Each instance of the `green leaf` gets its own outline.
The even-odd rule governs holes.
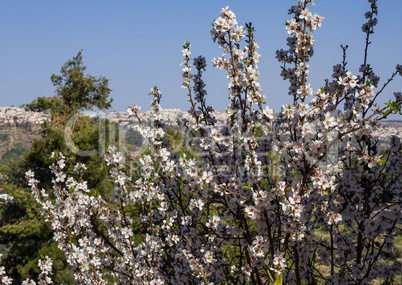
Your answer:
[[[378,164],[383,165],[387,164],[387,161],[385,160],[380,160],[379,159]]]
[[[283,273],[281,273],[276,279],[274,285],[282,285],[282,277]]]
[[[387,111],[383,112],[383,115],[386,116],[390,113],[391,113],[391,110],[385,110]]]
[[[391,100],[387,103],[385,103],[389,108],[389,110],[387,110],[382,114],[386,116],[387,115],[390,113],[394,114],[398,114],[398,113],[402,115],[402,112],[400,104],[397,102]]]
[[[59,157],[59,152],[56,148],[56,150],[54,150],[54,158],[53,156],[54,159]]]
[[[186,41],[183,46],[184,49],[186,49],[190,47],[190,42]]]
[[[72,194],[73,192],[74,194],[75,188],[76,187],[71,187],[73,188],[68,188],[68,192]]]
[[[393,102],[391,100],[387,103],[384,104],[392,108]]]

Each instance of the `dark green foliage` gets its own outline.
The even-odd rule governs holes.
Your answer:
[[[8,248],[8,253],[2,262],[9,271],[8,274],[20,282],[24,278],[33,276],[24,274],[19,269],[31,261],[33,256],[37,255],[38,249],[51,242],[51,229],[40,216],[40,210],[33,197],[26,189],[16,186],[7,185],[4,188],[7,193],[15,199],[0,204],[0,214],[1,218],[0,227],[0,239],[2,244],[6,244]],[[36,260],[36,267],[38,268]]]
[[[6,141],[8,139],[9,135],[7,134],[0,134],[0,142]]]
[[[27,150],[26,146],[23,145],[19,143],[20,144],[17,144],[11,149],[5,152],[1,157],[2,162],[11,162],[11,160],[12,160],[19,157],[24,154]]]
[[[142,144],[142,140],[141,136],[138,131],[136,131],[130,128],[131,129],[127,130],[125,140],[126,138],[125,143],[131,146],[133,146],[140,147]]]
[[[29,104],[22,105],[23,108],[24,106],[26,110],[38,112],[44,112],[48,111],[52,109],[54,105],[54,103],[50,98],[44,97],[39,97],[33,101]]]

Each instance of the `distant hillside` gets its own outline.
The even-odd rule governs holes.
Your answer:
[[[17,124],[19,125],[13,124],[9,125],[5,124],[0,124],[0,163],[9,162],[13,159],[17,158],[29,150],[35,137],[39,136],[40,129],[41,129],[39,124],[23,123]]]
[[[17,158],[26,152],[30,149],[34,138],[38,136],[41,128],[40,124],[51,117],[49,115],[42,113],[28,112],[21,108],[4,106],[0,106],[0,163],[10,162],[13,159]]]

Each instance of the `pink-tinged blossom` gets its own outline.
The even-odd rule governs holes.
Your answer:
[[[9,276],[4,276],[2,279],[2,284],[8,285],[6,284],[12,284],[13,279],[8,277]]]
[[[283,270],[287,267],[285,258],[283,257],[283,253],[276,253],[274,257],[273,263],[273,267],[269,268],[272,270],[278,275],[282,273]]]
[[[396,67],[396,71],[398,72],[401,77],[402,75],[402,65],[400,64],[399,63]]]
[[[208,222],[207,221],[206,226],[211,228],[213,229],[217,229],[218,226],[220,222],[220,218],[219,217],[214,215],[213,217],[209,217]]]
[[[245,211],[249,218],[252,218],[250,219],[255,220],[258,216],[258,211],[255,207],[251,206],[247,206],[245,209]]]
[[[338,224],[341,220],[342,222],[342,215],[338,214],[340,213],[329,212],[327,213],[328,219],[328,224],[330,225],[334,224]]]
[[[131,105],[133,106],[129,106],[127,109],[128,114],[131,115],[136,115],[138,112],[139,111],[141,110],[141,107],[136,105]]]
[[[58,172],[54,174],[56,174],[56,182],[64,182],[65,178],[66,178],[66,174],[65,174],[62,172]]]

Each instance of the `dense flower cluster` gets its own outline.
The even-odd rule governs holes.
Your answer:
[[[309,60],[313,53],[314,31],[322,26],[323,17],[309,11],[310,0],[303,0],[288,11],[294,17],[286,22],[288,50],[277,50],[277,59],[282,65],[282,78],[289,81],[292,104],[284,105],[277,114],[265,104],[265,97],[258,81],[260,56],[251,23],[239,27],[234,13],[227,6],[212,23],[211,38],[222,48],[223,54],[213,59],[213,65],[227,72],[228,90],[227,125],[218,125],[212,114],[213,108],[206,104],[206,92],[202,74],[207,65],[204,57],[191,58],[190,43],[183,45],[183,88],[187,89],[194,122],[182,121],[188,150],[177,154],[165,137],[164,123],[159,113],[161,93],[156,87],[151,90],[153,126],[143,125],[138,115],[139,106],[129,106],[128,112],[139,120],[137,128],[149,150],[139,158],[141,173],[135,180],[125,172],[123,154],[110,146],[105,155],[115,186],[110,204],[88,187],[81,174],[85,171],[85,165],[79,163],[75,169],[79,178],[67,177],[63,170],[66,162],[63,154],[56,152],[52,155],[53,189],[54,200],[50,199],[30,170],[26,174],[29,183],[55,233],[54,238],[65,253],[78,284],[106,284],[111,281],[126,284],[214,284],[225,281],[229,284],[270,284],[282,279],[284,284],[369,284],[373,279],[382,278],[387,282],[393,282],[402,262],[395,257],[393,244],[402,220],[402,147],[400,138],[393,137],[388,150],[379,152],[376,139],[369,134],[377,127],[379,121],[400,110],[402,102],[400,92],[395,93],[395,100],[382,109],[373,102],[383,90],[376,91],[379,81],[367,61],[368,38],[377,22],[377,0],[370,0],[372,10],[366,14],[368,22],[362,27],[367,36],[364,63],[356,75],[346,69],[346,46],[343,63],[334,66],[332,79],[315,91],[308,81]],[[51,261],[47,258],[38,262],[42,270],[40,284],[50,284]],[[384,87],[402,70],[399,64]],[[5,285],[12,281],[2,277]],[[191,60],[197,72],[192,73]],[[28,279],[25,284],[36,284]],[[259,129],[263,135],[256,136]]]

